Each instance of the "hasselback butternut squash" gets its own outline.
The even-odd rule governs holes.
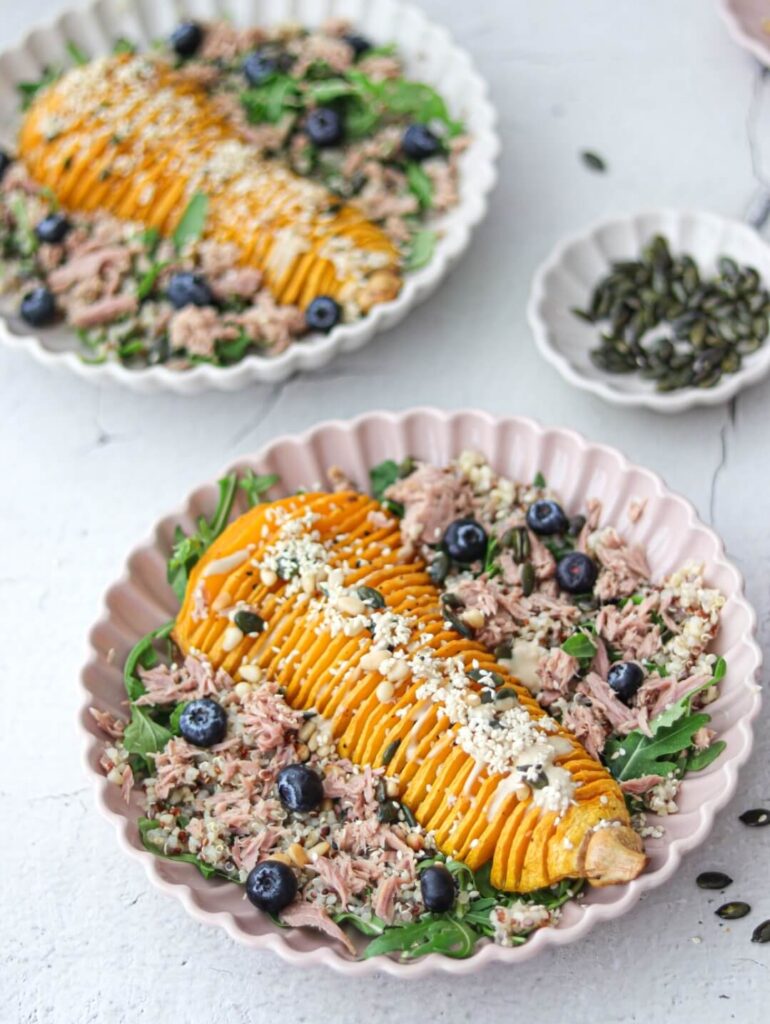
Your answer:
[[[256,676],[278,680],[294,708],[313,709],[325,719],[340,754],[361,765],[384,766],[385,775],[398,783],[401,800],[434,836],[439,849],[476,869],[492,861],[492,883],[504,890],[526,892],[575,876],[599,885],[625,881],[639,874],[645,862],[638,836],[631,830],[623,796],[612,776],[554,721],[484,647],[462,635],[446,620],[438,593],[421,562],[397,564],[400,536],[398,521],[372,499],[354,492],[297,496],[252,509],[230,525],[194,568],[174,633],[181,650],[201,652],[236,678]],[[235,614],[248,607],[265,622],[262,630],[245,636],[233,623]]]
[[[202,86],[157,59],[126,55],[98,60],[71,70],[37,97],[26,114],[20,133],[20,154],[34,179],[51,189],[65,208],[83,212],[103,211],[172,235],[196,191],[209,197],[205,236],[238,247],[243,263],[259,268],[277,301],[305,306],[320,294],[330,295],[355,314],[395,296],[400,288],[399,255],[387,236],[354,207],[342,203],[322,186],[295,175],[278,161],[265,158],[230,119],[218,111]]]

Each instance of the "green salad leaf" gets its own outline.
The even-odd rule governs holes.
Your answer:
[[[124,665],[124,685],[130,700],[135,701],[147,691],[138,674],[138,668],[150,669],[158,664],[159,659],[154,646],[156,641],[165,639],[169,637],[176,622],[172,620],[151,631],[139,640],[128,655]]]
[[[448,915],[431,915],[414,923],[389,928],[380,936],[369,943],[364,952],[364,957],[368,959],[374,956],[398,951],[402,953],[402,959],[410,959],[432,952],[437,952],[452,958],[459,959],[466,958],[471,955],[480,936],[477,932],[463,921]]]
[[[623,737],[610,739],[605,746],[603,757],[613,776],[620,782],[652,774],[664,776],[678,771],[678,764],[669,758],[687,751],[691,747],[694,734],[711,720],[709,714],[686,714],[669,725],[661,725],[656,718],[651,724],[652,736],[648,737],[638,729]]]
[[[195,565],[214,540],[221,534],[227,524],[235,497],[238,480],[237,473],[233,472],[219,481],[219,500],[213,517],[210,521],[204,516],[199,517],[197,523],[198,531],[188,537],[180,526],[176,527],[172,551],[167,568],[167,579],[181,603],[183,601],[190,573]]]
[[[406,173],[407,183],[410,190],[416,197],[422,209],[430,209],[433,204],[434,189],[432,181],[426,172],[418,162],[410,161],[406,166]]]
[[[17,84],[16,88],[20,95],[22,110],[27,110],[35,99],[38,93],[57,81],[61,75],[61,70],[56,68],[46,68],[43,73],[40,79],[36,81],[24,81]]]
[[[158,278],[162,272],[169,264],[166,262],[154,262],[139,281],[137,287],[137,297],[141,302],[148,297],[154,289]]]
[[[399,479],[399,469],[398,465],[394,460],[388,459],[375,466],[369,472],[372,494],[375,499],[382,501],[384,497],[384,491]]]
[[[280,481],[280,477],[276,474],[269,474],[261,475],[255,474],[253,470],[247,469],[240,475],[239,486],[245,493],[250,507],[254,507],[262,501],[269,490]]]
[[[597,652],[597,647],[588,635],[583,630],[579,630],[574,633],[561,645],[561,649],[566,653],[580,660],[590,660],[594,658]]]
[[[197,241],[202,237],[208,210],[209,201],[207,196],[200,192],[195,192],[191,198],[172,237],[173,244],[178,252],[184,249],[187,245]]]
[[[152,843],[148,834],[159,827],[157,821],[141,816],[138,820],[138,826],[141,840],[145,848],[154,855],[164,859],[193,864],[207,880],[219,875],[233,881],[237,880],[218,870],[200,859],[191,853],[167,854],[158,846]]]
[[[427,229],[423,229],[415,232],[412,237],[406,258],[405,265],[406,269],[412,271],[428,264],[433,257],[437,240],[437,235],[435,231]]]
[[[128,753],[142,756],[150,766],[152,765],[147,755],[161,751],[172,737],[172,733],[164,726],[153,719],[149,712],[142,707],[133,704],[131,720],[124,733],[123,744]]]
[[[83,66],[89,63],[89,56],[73,41],[68,41],[66,45],[67,46],[67,50],[75,64],[78,66]]]

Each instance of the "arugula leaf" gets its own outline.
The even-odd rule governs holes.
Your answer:
[[[26,81],[18,83],[16,87],[21,97],[21,106],[24,111],[28,109],[39,92],[56,82],[61,75],[61,71],[56,68],[45,68],[41,78],[37,81]]]
[[[538,488],[542,488],[546,487],[546,480],[542,472],[538,471],[535,476],[533,480],[533,486]]]
[[[339,98],[349,96],[357,90],[355,84],[343,78],[338,77],[310,83],[307,93],[315,104],[323,105]]]
[[[418,269],[430,262],[433,257],[437,240],[436,232],[428,229],[416,231],[412,238],[405,263],[405,268],[410,271]]]
[[[239,97],[250,122],[255,123],[265,122],[278,123],[285,113],[297,109],[299,88],[296,80],[289,75],[279,74],[263,85],[244,90]]]
[[[113,55],[131,55],[137,53],[137,45],[125,37],[119,37],[115,42],[113,46]]]
[[[169,265],[168,262],[157,262],[152,264],[137,285],[137,297],[141,302],[148,297],[152,292],[158,278],[164,269]]]
[[[180,527],[176,527],[172,552],[167,564],[167,579],[181,603],[184,599],[189,575],[195,565],[214,540],[221,534],[227,524],[234,500],[238,481],[237,473],[232,473],[219,481],[219,498],[216,510],[211,520],[207,520],[205,516],[200,516],[197,523],[198,531],[188,537]]]
[[[227,340],[220,340],[216,342],[216,351],[221,363],[225,365],[230,365],[239,362],[245,355],[253,343],[245,331],[241,330],[238,338]]]
[[[561,649],[566,653],[580,660],[591,660],[597,654],[597,647],[587,634],[581,630],[578,630],[561,645]]]
[[[199,191],[192,196],[172,237],[173,242],[177,251],[181,251],[185,246],[199,240],[203,234],[209,201],[207,196]]]
[[[386,922],[374,914],[370,919],[363,919],[354,913],[348,911],[344,911],[334,915],[333,920],[338,924],[349,923],[364,935],[369,936],[378,936],[383,934],[387,927]]]
[[[363,955],[366,959],[385,953],[400,951],[404,959],[414,958],[431,952],[438,952],[455,959],[466,958],[471,955],[480,936],[475,930],[458,919],[448,916],[431,915],[412,924],[387,928],[382,935],[372,941],[366,948]]]
[[[691,753],[687,761],[685,768],[685,772],[697,772],[703,770],[718,758],[727,745],[725,741],[720,740],[712,743],[708,748],[701,751]]]
[[[23,198],[19,195],[14,195],[9,202],[10,209],[14,218],[16,229],[14,234],[17,246],[22,256],[30,256],[38,250],[38,240],[30,221],[28,208]]]
[[[675,761],[663,759],[687,750],[691,746],[693,735],[710,721],[708,714],[691,714],[680,718],[669,725],[660,725],[657,718],[651,724],[653,735],[649,738],[637,729],[623,737],[609,740],[604,749],[603,758],[612,775],[619,781],[637,778],[650,774],[665,776],[678,770]]]
[[[441,121],[446,127],[451,135],[459,134],[462,130],[462,124],[452,119],[442,98],[430,85],[401,78],[388,80],[381,83],[378,91],[380,100],[390,113],[409,115],[413,120],[426,123],[436,120]]]
[[[430,209],[433,203],[434,188],[431,179],[419,163],[411,161],[406,164],[406,176],[409,189],[417,198],[422,210]]]
[[[78,66],[83,66],[89,63],[89,56],[73,41],[68,41],[66,45],[67,50],[74,62]]]
[[[371,469],[369,475],[373,497],[379,501],[383,500],[385,490],[399,479],[399,465],[393,460],[389,459],[382,462]]]
[[[126,691],[131,701],[135,701],[147,691],[138,675],[137,669],[141,667],[147,669],[154,667],[159,660],[154,648],[155,641],[169,637],[176,621],[172,620],[150,632],[140,639],[130,652],[124,664],[124,683]]]
[[[144,846],[147,850],[160,858],[193,864],[207,880],[220,874],[232,881],[236,881],[233,877],[217,870],[191,853],[173,854],[167,854],[159,847],[151,842],[148,833],[160,827],[158,822],[141,816],[138,820],[140,837]]]
[[[260,475],[255,474],[252,469],[248,469],[240,475],[239,487],[245,492],[250,507],[254,507],[262,501],[265,494],[275,485],[280,481],[280,477],[276,474]]]
[[[176,705],[169,719],[169,729],[172,735],[176,736],[180,735],[180,724],[179,724],[182,713],[189,702],[187,701],[182,701]]]
[[[140,755],[144,757],[151,769],[152,761],[147,758],[149,754],[161,751],[172,737],[172,733],[165,727],[155,721],[145,709],[134,704],[132,708],[132,715],[131,720],[124,733],[123,744],[127,753]]]

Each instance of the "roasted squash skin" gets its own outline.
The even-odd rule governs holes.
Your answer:
[[[576,785],[573,802],[561,813],[541,809],[532,799],[531,790],[511,785],[510,775],[492,774],[456,743],[458,727],[442,714],[441,704],[417,697],[419,682],[408,677],[388,701],[378,694],[381,673],[360,664],[373,647],[370,631],[332,635],[310,612],[307,596],[287,596],[287,582],[261,573],[258,565],[275,542],[279,521],[311,518],[313,535],[326,547],[329,567],[345,566],[345,587],[367,586],[379,591],[388,610],[411,617],[424,648],[437,658],[459,657],[465,666],[496,671],[516,693],[520,704],[536,722],[545,714],[526,688],[497,663],[493,655],[474,640],[464,638],[445,624],[438,593],[421,562],[395,563],[401,541],[398,522],[370,498],[354,492],[299,495],[247,511],[219,537],[193,571],[176,626],[175,639],[183,651],[199,651],[236,678],[242,663],[254,664],[285,688],[286,698],[295,708],[314,709],[328,720],[340,754],[362,765],[382,766],[388,750],[384,773],[399,783],[400,797],[423,826],[434,833],[439,849],[477,869],[492,860],[492,884],[509,891],[528,892],[568,878],[586,877],[586,853],[594,837],[611,831],[625,842],[622,866],[610,861],[617,842],[593,860],[591,882],[604,885],[638,875],[645,861],[637,835],[631,831],[624,797],[612,776],[561,727],[555,731],[565,751],[554,763],[569,772]],[[242,601],[256,609],[268,625],[260,635],[241,637],[235,645],[225,634],[231,622],[222,611]]]
[[[264,157],[233,122],[220,112],[200,85],[159,60],[136,56],[120,56],[93,61],[71,70],[36,98],[25,116],[19,136],[20,155],[35,181],[51,189],[66,210],[85,213],[104,212],[172,235],[196,191],[209,197],[205,237],[235,246],[243,263],[258,268],[277,301],[305,308],[319,294],[329,295],[356,313],[365,312],[375,303],[394,298],[401,286],[399,254],[387,236],[358,210],[341,202],[319,184],[303,179],[275,160]]]

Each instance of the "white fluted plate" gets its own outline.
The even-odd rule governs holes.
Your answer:
[[[483,452],[498,472],[529,481],[540,470],[571,513],[584,508],[587,497],[603,501],[603,521],[620,525],[627,538],[645,547],[655,579],[691,560],[705,563],[707,582],[727,595],[715,650],[727,659],[728,669],[717,700],[708,706],[715,729],[727,748],[710,767],[685,779],[679,794],[680,814],[649,822],[665,826],[663,837],[645,840],[650,863],[643,874],[628,885],[589,890],[578,901],[568,904],[557,927],[541,929],[523,946],[504,949],[485,940],[468,960],[453,960],[433,953],[413,963],[401,964],[386,956],[359,962],[329,938],[305,929],[280,929],[243,899],[241,887],[223,880],[205,880],[192,865],[158,859],[143,848],[135,821],[142,813],[136,791],[126,806],[117,787],[108,783],[98,764],[104,740],[87,710],[90,705],[125,715],[122,663],[137,639],[177,614],[178,605],[165,579],[165,566],[176,524],[193,531],[197,515],[213,513],[218,492],[214,480],[195,490],[181,507],[155,524],[148,539],[128,556],[123,575],[106,593],[100,619],[90,632],[90,656],[81,676],[86,698],[79,718],[86,763],[100,809],[113,824],[123,850],[141,862],[152,884],[178,899],[196,921],[224,928],[233,938],[254,949],[270,949],[297,966],[322,965],[356,976],[381,971],[413,979],[434,971],[466,975],[496,961],[513,966],[552,947],[584,938],[593,926],[628,912],[644,892],[663,884],[675,872],[683,855],[705,841],[717,812],[728,802],[738,786],[738,768],[748,759],[752,744],[752,722],[761,706],[757,679],[762,657],[755,638],[756,618],[744,595],[741,574],[727,558],[718,536],[701,522],[689,502],[668,490],[658,475],[630,464],[617,450],[590,442],[568,429],[547,429],[526,418],[497,419],[481,411],[446,413],[433,409],[417,409],[401,413],[371,413],[349,422],[325,422],[305,434],[278,438],[252,457],[240,459],[234,468],[281,475],[279,493],[288,494],[323,480],[326,468],[335,463],[363,486],[370,467],[386,458],[399,459],[409,454],[441,464],[468,448]],[[627,521],[626,512],[631,501],[646,501],[645,512],[636,524]]]
[[[763,65],[770,66],[770,5],[764,0],[718,0],[719,11],[733,40],[759,60]]]
[[[693,387],[667,393],[656,392],[654,383],[635,374],[613,374],[600,370],[590,360],[590,350],[598,344],[602,325],[585,323],[571,312],[572,307],[587,308],[593,288],[609,271],[611,261],[637,258],[643,245],[655,234],[667,236],[673,253],[688,253],[695,259],[704,277],[715,273],[718,256],[727,255],[758,270],[765,286],[770,288],[770,248],[752,227],[708,212],[664,209],[604,220],[560,241],[533,278],[528,307],[528,318],[539,352],[568,382],[616,405],[645,407],[658,412],[679,413],[697,406],[717,405],[726,402],[744,388],[761,380],[770,370],[770,338],[757,352],[745,357],[739,372],[725,375],[714,388]]]
[[[117,38],[124,37],[145,47],[154,39],[166,37],[183,16],[207,20],[228,16],[237,24],[273,24],[292,20],[312,27],[331,17],[349,17],[361,32],[377,43],[394,43],[405,59],[408,74],[437,88],[455,116],[464,121],[472,141],[460,161],[459,204],[430,224],[440,234],[433,257],[425,267],[405,274],[402,290],[394,300],[375,306],[367,316],[354,323],[339,325],[328,334],[310,334],[273,358],[252,354],[230,367],[201,364],[181,372],[161,365],[133,370],[113,360],[95,366],[80,360],[75,332],[65,327],[32,333],[16,314],[0,315],[0,342],[26,351],[48,368],[64,368],[96,384],[115,383],[146,394],[165,390],[191,396],[210,390],[235,391],[256,382],[279,382],[296,372],[318,369],[343,352],[360,349],[377,334],[397,324],[415,306],[430,295],[469,246],[472,231],[486,214],[488,194],[495,183],[499,140],[495,129],[496,114],[488,98],[488,89],[466,52],[457,46],[445,29],[430,22],[418,8],[398,0],[97,0],[85,8],[64,13],[56,21],[29,34],[20,45],[0,54],[0,142],[13,151],[19,118],[18,82],[38,80],[47,66],[69,66],[73,61],[66,48],[69,40],[91,57],[110,53]]]

